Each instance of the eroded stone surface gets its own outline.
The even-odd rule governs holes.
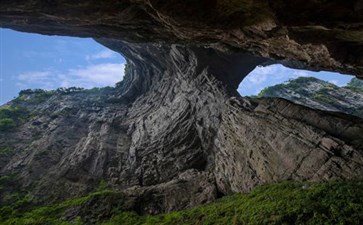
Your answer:
[[[155,44],[133,44],[116,41],[103,43],[128,56],[128,70],[125,80],[114,89],[96,92],[81,91],[68,94],[55,94],[43,102],[30,103],[26,100],[17,103],[30,110],[33,115],[29,120],[14,131],[0,133],[0,141],[13,149],[12,153],[1,158],[1,174],[15,173],[20,189],[28,191],[40,201],[51,201],[84,195],[95,190],[103,179],[110,188],[120,191],[128,196],[119,200],[130,202],[132,209],[140,213],[158,213],[179,209],[213,201],[219,192],[226,194],[247,191],[257,185],[289,179],[300,180],[323,180],[327,179],[361,177],[363,168],[362,146],[363,122],[359,119],[340,114],[317,111],[282,100],[237,98],[233,80],[239,80],[236,71],[243,70],[247,73],[266,59],[246,57],[242,54],[226,55],[213,49],[189,48],[178,45],[162,46]]]
[[[36,104],[20,103],[34,114],[29,120],[13,131],[0,134],[0,142],[14,150],[0,159],[1,174],[15,174],[17,186],[33,195],[40,201],[53,201],[69,197],[80,196],[95,190],[102,179],[113,189],[119,190],[128,197],[118,199],[139,213],[157,213],[184,208],[211,201],[216,198],[218,192],[226,193],[247,191],[259,184],[289,179],[304,180],[362,177],[362,120],[339,114],[313,110],[287,101],[266,99],[258,100],[237,98],[236,88],[241,80],[257,66],[280,62],[293,68],[322,69],[362,74],[362,42],[360,38],[362,11],[358,0],[347,3],[331,1],[325,5],[320,1],[299,1],[295,4],[285,1],[174,1],[36,1],[3,1],[0,7],[0,26],[31,32],[93,37],[106,46],[125,55],[128,61],[128,68],[124,79],[115,89],[93,93],[81,92],[63,95],[54,95],[45,101]],[[91,203],[88,208],[69,211],[69,217],[93,208]],[[303,18],[294,12],[303,5]],[[112,206],[105,204],[106,211]]]
[[[170,1],[154,0],[116,0],[95,1],[89,0],[80,2],[63,0],[52,1],[30,0],[26,2],[19,0],[3,0],[0,7],[0,26],[28,32],[100,38],[108,38],[135,42],[181,43],[187,45],[211,46],[225,51],[244,51],[256,56],[265,57],[295,68],[337,71],[363,77],[363,15],[363,8],[360,0],[343,1],[337,0],[327,1],[301,0],[292,2],[287,0],[272,1],[266,0],[230,0],[196,1],[174,0]]]
[[[283,99],[241,99],[231,98],[228,108],[222,115],[222,122],[215,141],[215,174],[218,187],[225,193],[231,193],[251,190],[255,185],[286,180],[309,180],[316,181],[332,179],[361,177],[363,170],[363,159],[362,155],[363,141],[363,133],[355,132],[363,129],[362,120],[344,115],[324,112],[293,104]]]

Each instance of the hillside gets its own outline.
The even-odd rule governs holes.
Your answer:
[[[363,160],[361,152],[362,140],[361,132],[362,120],[346,115],[315,110],[280,99],[230,97],[220,113],[220,125],[213,138],[213,152],[209,153],[192,146],[206,140],[186,135],[185,140],[173,139],[175,132],[183,132],[174,125],[195,130],[194,123],[186,127],[184,121],[188,114],[174,114],[176,109],[161,109],[155,115],[146,110],[144,118],[159,119],[162,113],[168,113],[165,118],[173,118],[175,123],[160,122],[151,124],[139,119],[139,108],[149,104],[138,105],[132,110],[127,110],[128,101],[118,97],[121,87],[85,90],[73,88],[52,91],[36,90],[25,90],[15,99],[0,108],[0,190],[1,224],[65,224],[69,223],[96,224],[112,219],[108,224],[168,224],[178,220],[182,224],[213,224],[216,211],[223,211],[225,216],[218,214],[219,220],[247,221],[252,225],[255,220],[268,224],[275,221],[293,221],[304,223],[314,223],[327,215],[332,215],[334,211],[326,212],[325,199],[318,199],[318,208],[323,207],[319,215],[311,221],[306,219],[302,210],[310,200],[304,198],[299,189],[284,189],[276,191],[301,195],[294,203],[301,204],[301,208],[294,208],[290,205],[273,205],[270,201],[259,205],[259,199],[267,197],[261,192],[253,192],[247,196],[234,195],[210,206],[194,207],[214,202],[221,196],[250,191],[260,185],[288,180],[305,181],[324,181],[328,179],[361,179]],[[141,138],[149,139],[162,134],[166,143],[156,143],[150,145],[140,142]],[[249,204],[263,208],[257,218],[254,210],[242,214]],[[362,216],[355,208],[348,211],[356,215],[355,224],[359,224]],[[270,206],[277,207],[269,218],[263,219]],[[230,205],[240,207],[237,217],[230,209]],[[344,221],[350,221],[348,217],[338,214],[334,217]],[[188,209],[193,209],[160,216],[148,216]],[[285,201],[285,196],[276,196],[277,201]],[[347,128],[341,132],[338,128],[347,123]],[[242,202],[251,197],[251,204]],[[135,123],[141,123],[141,128],[135,128]],[[327,124],[318,123],[323,117]],[[208,162],[204,154],[210,154]],[[337,199],[335,194],[328,199]],[[346,199],[341,205],[349,204]],[[296,210],[291,216],[289,210]],[[301,134],[306,139],[301,142]],[[346,187],[351,191],[355,187]],[[363,201],[358,199],[358,205]]]
[[[324,224],[328,225],[339,224],[359,225],[363,223],[363,181],[334,181],[321,183],[299,182],[285,182],[277,184],[261,186],[249,193],[237,194],[221,198],[213,203],[204,205],[190,209],[153,216],[149,215],[140,215],[129,210],[130,201],[117,201],[117,199],[125,199],[124,195],[110,190],[100,190],[84,197],[68,200],[57,204],[53,204],[42,207],[29,207],[29,199],[22,199],[7,207],[0,208],[0,223],[4,225],[22,225],[26,224],[39,225],[73,225],[92,224],[96,222],[101,225],[200,225],[239,225],[243,224],[256,225],[307,224],[311,225],[318,224]],[[97,202],[97,207],[92,206]],[[73,223],[68,221],[74,219]]]
[[[340,87],[328,82],[311,77],[300,77],[284,84],[280,84],[263,89],[258,95],[260,97],[280,97],[294,102],[295,103],[318,109],[329,111],[336,111],[357,116],[363,118],[363,81],[356,78],[354,78],[344,87]]]

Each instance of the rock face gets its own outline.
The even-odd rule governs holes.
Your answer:
[[[363,137],[355,131],[362,129],[362,120],[351,118],[341,114],[330,114],[326,112],[317,111],[297,105],[281,99],[268,99],[251,99],[231,100],[227,110],[222,115],[222,122],[215,141],[216,154],[215,159],[215,174],[218,188],[224,193],[231,193],[249,190],[260,183],[268,183],[285,180],[311,180],[316,181],[337,178],[345,178],[362,177],[362,151]],[[346,131],[339,128],[343,126],[347,126]]]
[[[302,77],[290,81],[286,84],[280,84],[266,88],[260,92],[258,96],[263,97],[278,97],[287,99],[296,103],[318,109],[329,111],[335,111],[353,115],[363,118],[363,85],[363,81],[359,80],[355,78],[344,87],[339,87],[331,83],[310,77]]]
[[[219,192],[224,194],[247,191],[259,184],[289,179],[304,180],[318,180],[359,177],[363,174],[362,148],[363,144],[363,121],[353,117],[327,112],[320,112],[279,99],[251,99],[232,97],[237,91],[225,80],[224,72],[233,77],[235,70],[252,70],[262,59],[253,57],[234,65],[234,60],[223,61],[225,55],[212,49],[206,50],[186,48],[178,45],[160,47],[153,44],[136,45],[119,42],[103,42],[107,46],[123,51],[129,61],[126,78],[114,89],[96,92],[83,91],[66,94],[55,94],[41,101],[36,101],[36,96],[23,97],[9,104],[26,108],[32,116],[27,122],[12,130],[0,133],[1,143],[13,150],[2,157],[1,170],[3,174],[15,173],[20,190],[27,190],[41,201],[79,196],[94,191],[103,179],[111,188],[121,190],[138,198],[137,211],[141,213],[157,213],[184,208],[214,200]],[[230,59],[246,59],[244,54],[234,54]],[[207,62],[219,62],[217,67]],[[151,60],[151,55],[160,60]]]
[[[78,2],[63,0],[30,0],[26,2],[19,0],[2,0],[0,8],[0,26],[28,32],[98,38],[107,38],[137,42],[179,43],[187,45],[209,46],[227,51],[244,51],[259,57],[264,57],[291,67],[336,71],[363,76],[363,33],[363,9],[361,0],[350,0],[346,1],[334,0],[330,1],[300,0],[292,2],[288,0],[203,0],[199,1],[185,0],[173,0],[169,1],[155,0],[107,0],[100,2],[89,0]]]
[[[67,94],[55,94],[42,101],[33,101],[31,96],[9,103],[10,107],[18,105],[30,111],[29,119],[14,129],[0,133],[0,144],[12,150],[1,156],[1,173],[15,176],[14,186],[27,191],[41,201],[78,196],[95,190],[101,181],[138,199],[138,212],[153,214],[192,206],[212,201],[220,194],[247,191],[259,184],[289,179],[308,180],[361,177],[363,173],[363,120],[336,113],[317,111],[279,99],[251,99],[238,97],[236,90],[242,79],[257,66],[280,62],[288,66],[341,71],[362,75],[361,28],[362,8],[358,1],[343,4],[337,1],[330,2],[318,12],[316,6],[323,6],[321,2],[298,3],[292,5],[286,1],[211,1],[167,1],[142,1],[85,1],[81,3],[72,1],[6,1],[0,5],[0,26],[31,32],[95,37],[102,44],[121,53],[127,58],[128,64],[125,78],[115,89],[93,93],[83,91]],[[306,13],[303,18],[297,18],[294,9],[302,4]],[[322,33],[320,39],[311,39],[314,33]],[[2,202],[6,193],[2,192]]]

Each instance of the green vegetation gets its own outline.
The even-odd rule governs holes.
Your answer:
[[[11,130],[11,129],[16,127],[16,125],[14,121],[12,119],[8,118],[3,118],[1,119],[0,120],[0,131],[4,131]]]
[[[27,118],[28,114],[28,112],[23,108],[16,106],[8,106],[0,108],[0,131],[10,131],[23,122]]]
[[[273,97],[279,92],[284,89],[287,89],[303,95],[309,94],[304,90],[303,86],[311,82],[315,82],[319,81],[319,80],[313,77],[300,77],[296,79],[290,79],[287,83],[283,84],[280,84],[269,87],[264,88],[258,95],[257,97]],[[327,84],[328,89],[329,88],[335,88],[336,86],[332,84]]]
[[[26,90],[22,90],[19,92],[19,96],[13,101],[16,103],[26,102],[36,104],[42,103],[43,102],[50,98],[50,97],[54,95],[54,91],[51,91],[39,89],[33,89],[35,90],[29,89],[24,89]]]
[[[154,224],[171,225],[190,225],[203,224],[207,225],[228,224],[236,225],[249,224],[324,224],[344,224],[357,225],[363,223],[363,181],[333,181],[326,183],[315,183],[285,182],[277,184],[267,185],[259,187],[247,194],[236,194],[222,198],[211,204],[204,205],[189,209],[156,216],[140,216],[133,212],[126,212],[116,208],[113,209],[113,217],[105,221],[100,221],[100,224],[107,225],[150,225]],[[8,212],[6,217],[1,217],[0,223],[6,225],[11,224],[15,225],[20,224],[69,224],[61,216],[64,211],[68,208],[84,204],[98,196],[98,200],[103,196],[111,195],[112,199],[118,198],[122,201],[121,197],[110,191],[105,191],[94,193],[85,197],[70,200],[57,204],[49,206],[32,208],[34,209],[20,212],[19,207],[16,212]],[[82,218],[78,218],[74,224],[82,224]]]
[[[274,94],[275,93],[285,88],[286,86],[286,84],[277,84],[279,85],[275,85],[270,87],[263,88],[257,96],[258,97],[272,97]]]
[[[363,80],[361,80],[357,78],[353,78],[347,85],[348,86],[344,87],[350,89],[354,91],[363,92]]]
[[[51,97],[55,95],[66,95],[76,93],[97,93],[103,91],[109,91],[114,89],[111,87],[106,87],[100,88],[96,87],[91,89],[86,89],[78,87],[74,87],[64,88],[62,87],[55,90],[32,89],[26,89],[19,92],[19,96],[13,101],[16,103],[23,103],[25,102],[33,104],[38,104],[43,102],[47,100]]]
[[[19,93],[20,96],[28,95],[32,95],[33,94],[41,96],[50,97],[53,93],[55,91],[51,91],[40,89],[24,89],[26,90],[21,90]]]
[[[89,201],[93,198],[101,196],[106,196],[113,193],[108,191],[101,192],[97,192],[81,198],[70,199],[60,203],[47,206],[42,206],[34,207],[31,209],[30,205],[32,201],[32,197],[28,195],[22,198],[17,199],[13,204],[6,206],[0,207],[0,224],[5,225],[22,225],[26,224],[33,225],[55,225],[82,224],[80,218],[77,218],[76,221],[69,222],[65,220],[62,216],[64,211],[75,206],[79,206]]]
[[[113,87],[108,86],[100,88],[96,87],[89,89],[83,89],[82,92],[87,93],[95,93],[105,91],[110,91],[114,89]]]
[[[19,190],[19,186],[18,186],[15,173],[11,173],[11,174],[4,175],[0,175],[0,218],[4,218],[4,215],[6,215],[13,212],[15,208],[19,207],[20,205],[24,208],[25,205],[26,207],[26,202],[29,202],[29,196],[25,193],[21,193]]]
[[[102,181],[101,179],[97,188],[97,191],[104,191],[108,190],[108,184],[103,178]]]
[[[12,151],[10,147],[8,146],[0,146],[0,157],[3,156],[9,155]]]
[[[363,93],[363,81],[356,78],[354,78],[348,83],[346,87],[342,88],[330,83],[323,81],[310,77],[301,77],[294,80],[290,80],[289,82],[265,88],[259,93],[258,97],[282,97],[296,102],[300,104],[305,104],[314,107],[319,108],[319,104],[332,109],[335,111],[338,110],[347,114],[356,115],[354,116],[362,117],[363,113],[363,109],[355,106],[347,106],[347,104],[342,104],[342,102],[350,103],[352,96],[348,93],[346,96],[345,94],[348,88],[352,93]],[[309,82],[314,83],[319,85],[317,86],[310,86],[313,88],[308,87]],[[313,100],[314,104],[307,100]]]
[[[12,174],[8,175],[4,175],[0,176],[0,188],[10,184],[12,181],[13,183],[14,177],[15,179],[15,174]]]
[[[131,68],[130,64],[126,63],[124,69],[124,77],[130,76],[129,73],[131,72]],[[118,87],[119,87],[123,84],[123,80],[122,80],[118,82],[117,82],[115,86]]]
[[[336,106],[336,101],[332,98],[331,97],[329,92],[329,88],[323,88],[319,90],[312,95],[311,98],[321,103],[325,103],[334,106]]]

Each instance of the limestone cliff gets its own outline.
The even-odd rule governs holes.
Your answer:
[[[363,90],[360,85],[362,85],[363,81],[354,78],[344,87],[340,87],[328,82],[311,77],[300,77],[283,84],[279,84],[264,89],[257,95],[261,97],[277,97],[284,98],[293,102],[299,104],[322,110],[329,111],[343,112],[344,113],[354,115],[363,118]]]
[[[290,179],[301,180],[320,180],[363,177],[363,120],[337,113],[318,111],[283,100],[240,98],[236,90],[241,80],[258,65],[266,65],[279,62],[290,67],[333,70],[362,76],[362,6],[360,1],[328,1],[298,1],[293,4],[288,1],[148,1],[144,0],[118,1],[15,1],[5,0],[0,4],[0,26],[23,31],[97,38],[98,42],[124,55],[128,63],[126,77],[115,89],[92,93],[81,91],[64,94],[55,94],[38,101],[36,96],[27,96],[8,105],[23,107],[30,114],[26,119],[20,118],[13,128],[0,132],[0,144],[7,149],[1,157],[1,174],[15,177],[3,194],[16,188],[28,192],[39,201],[54,200],[81,195],[95,190],[101,182],[106,182],[109,187],[121,190],[136,202],[136,212],[154,214],[188,207],[212,201],[222,194],[248,191],[256,185]],[[298,8],[303,16],[296,14]]]

